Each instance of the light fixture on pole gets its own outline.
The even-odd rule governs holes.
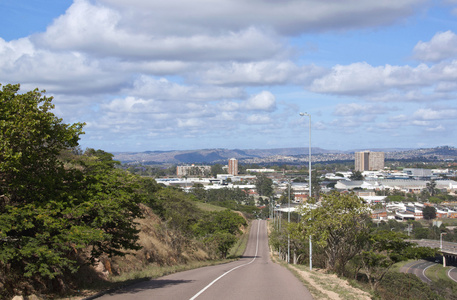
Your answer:
[[[307,113],[300,113],[300,116],[308,116],[309,118],[309,162],[308,166],[309,170],[309,200],[311,200],[312,194],[312,188],[311,169],[311,115]],[[310,234],[309,239],[309,258],[310,270],[312,270],[312,237]]]
[[[290,227],[290,197],[291,181],[289,177],[288,195],[288,223]],[[288,229],[288,247],[287,262],[289,265],[290,261],[290,233]]]
[[[440,235],[440,249],[441,251],[443,247],[442,240],[442,236],[447,233],[442,232]]]

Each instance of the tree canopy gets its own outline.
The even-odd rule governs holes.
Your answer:
[[[423,212],[423,218],[427,220],[435,219],[436,217],[436,208],[432,206],[425,206],[423,209],[422,214]]]
[[[351,180],[363,180],[364,178],[364,177],[361,171],[354,171],[356,170],[352,171],[352,173],[350,177]]]
[[[372,232],[364,239],[364,247],[362,252],[359,257],[360,261],[360,266],[364,271],[373,290],[376,290],[381,281],[390,269],[395,263],[409,259],[414,259],[432,257],[436,254],[436,250],[425,247],[418,247],[414,244],[405,240],[407,238],[404,234],[387,230],[381,230]]]
[[[261,175],[257,175],[257,177],[255,183],[257,191],[260,196],[270,196],[272,195],[274,190],[273,187],[273,181],[269,178],[262,174]]]
[[[5,85],[0,92],[0,285],[4,287],[0,297],[14,290],[26,288],[29,284],[47,286],[47,282],[66,273],[75,271],[82,260],[93,261],[102,254],[119,255],[126,249],[136,249],[137,232],[133,219],[141,215],[137,205],[141,195],[136,193],[137,185],[136,180],[127,173],[115,168],[116,163],[112,159],[112,155],[103,151],[89,150],[84,155],[76,148],[83,128],[83,123],[67,124],[51,112],[53,108],[52,100],[37,90],[19,94],[20,85]],[[89,254],[84,254],[86,249],[90,249]]]
[[[304,233],[304,237],[310,235],[315,243],[324,250],[326,258],[326,268],[331,271],[342,272],[346,263],[353,257],[360,252],[362,246],[361,240],[366,233],[368,229],[367,223],[365,221],[369,213],[368,206],[362,203],[361,199],[354,194],[342,194],[336,192],[323,195],[319,206],[315,208],[308,206],[301,207],[301,225],[299,229]]]

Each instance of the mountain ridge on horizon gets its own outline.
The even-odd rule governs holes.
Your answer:
[[[214,163],[223,162],[231,158],[236,158],[240,160],[255,159],[255,158],[262,159],[278,156],[296,156],[307,155],[309,148],[305,147],[292,147],[288,148],[252,149],[235,149],[215,148],[191,150],[163,150],[136,152],[113,152],[114,158],[124,163],[157,163],[161,164],[166,163],[180,164],[191,163]],[[349,155],[355,152],[368,150],[375,152],[396,153],[400,152],[415,151],[435,152],[445,150],[451,152],[450,156],[457,156],[457,149],[449,146],[440,146],[433,148],[366,148],[346,150],[329,150],[316,147],[312,147],[312,155],[321,155],[342,154]]]

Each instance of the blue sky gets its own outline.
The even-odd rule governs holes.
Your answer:
[[[268,0],[167,1],[129,0],[46,0],[22,1],[0,0],[0,84],[20,83],[23,92],[38,87],[54,97],[55,113],[67,123],[86,122],[85,133],[80,143],[83,148],[89,147],[112,152],[185,149],[224,148],[232,149],[298,147],[308,147],[308,118],[298,116],[301,111],[312,115],[312,146],[338,150],[386,148],[413,148],[457,145],[457,1],[397,0],[349,0],[335,1],[305,0],[272,1]]]

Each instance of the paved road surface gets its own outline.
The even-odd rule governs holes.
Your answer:
[[[414,274],[420,278],[423,282],[429,283],[432,281],[427,277],[425,275],[425,271],[427,268],[432,266],[436,264],[436,263],[431,262],[423,260],[419,260],[407,264],[402,267],[400,271],[405,273],[409,273]]]
[[[272,262],[269,255],[266,221],[257,220],[253,222],[247,247],[243,258],[238,261],[221,265],[202,268],[178,273],[166,276],[153,280],[139,283],[122,290],[107,294],[97,299],[108,299],[112,300],[121,299],[125,300],[132,299],[138,300],[147,299],[165,299],[169,300],[180,299],[217,300],[252,299],[299,299],[303,300],[312,299],[311,295],[301,282],[290,273],[287,269]]]
[[[457,268],[455,267],[451,267],[453,268],[449,269],[448,274],[447,272],[449,279],[450,277],[453,281],[457,282]]]

